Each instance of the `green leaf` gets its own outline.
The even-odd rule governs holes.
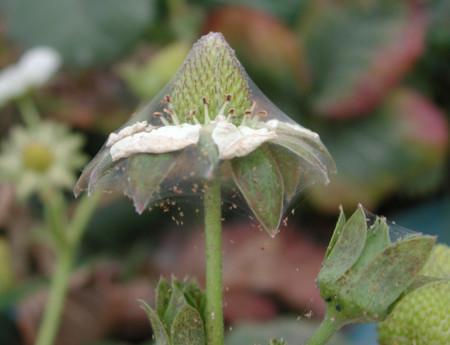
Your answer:
[[[282,339],[274,339],[270,340],[270,341],[269,345],[287,345],[287,343]]]
[[[171,285],[169,283],[164,277],[161,277],[156,288],[155,294],[156,306],[156,311],[158,315],[161,320],[163,318],[169,302],[172,291]]]
[[[283,211],[283,183],[282,178],[275,162],[268,152],[263,148],[259,148],[245,157],[232,159],[231,163],[234,181],[238,187],[253,213],[263,227],[271,236],[275,236],[278,230]]]
[[[195,3],[199,3],[201,6],[205,6],[215,8],[219,6],[223,9],[239,7],[237,8],[248,8],[272,17],[276,16],[284,22],[293,22],[300,11],[304,8],[307,1],[301,0],[292,0],[280,2],[281,1],[265,0],[194,0]]]
[[[327,117],[347,117],[363,114],[377,105],[403,75],[411,68],[423,49],[423,35],[425,31],[424,15],[420,6],[413,5],[408,1],[349,1],[310,2],[310,9],[305,20],[301,21],[298,35],[300,40],[305,43],[308,61],[311,67],[313,83],[312,101],[314,109]]]
[[[316,188],[312,191],[313,201],[321,208],[333,213],[341,203],[345,209],[354,209],[359,202],[370,208],[376,208],[383,199],[394,193],[428,193],[438,187],[445,175],[445,160],[448,144],[447,121],[444,114],[430,101],[416,92],[408,89],[399,89],[386,100],[385,104],[367,118],[349,122],[335,123],[331,126],[320,128],[321,136],[336,161],[339,173],[334,177],[329,185],[323,188]]]
[[[152,327],[153,333],[156,341],[156,345],[172,345],[169,339],[166,329],[155,311],[148,304],[143,301],[140,301],[142,307],[146,312]]]
[[[334,283],[338,279],[357,261],[364,248],[367,232],[366,216],[361,206],[360,206],[345,224],[337,238],[334,246],[325,260],[318,277],[319,285],[323,286]]]
[[[13,0],[7,5],[6,17],[9,36],[16,42],[25,47],[32,47],[38,45],[46,45],[54,48],[62,54],[65,62],[79,66],[89,66],[94,64],[114,61],[134,43],[148,25],[152,17],[151,1],[143,0],[124,1],[120,0],[42,0],[38,1],[30,0]]]
[[[361,272],[360,277],[348,291],[348,298],[357,303],[362,309],[367,311],[375,318],[382,318],[388,311],[388,309],[398,298],[412,283],[426,262],[433,248],[436,238],[431,236],[416,236],[393,244],[381,253]]]
[[[205,345],[206,341],[205,330],[202,318],[197,310],[187,304],[186,306],[182,307],[174,319],[171,329],[171,337],[172,345]]]
[[[129,197],[133,199],[135,208],[138,213],[142,213],[146,208],[154,193],[158,191],[158,188],[161,183],[168,175],[176,160],[177,153],[167,153],[163,154],[136,154],[128,158],[128,166],[127,173],[128,177],[127,182],[128,187],[125,192]]]
[[[119,71],[120,76],[124,79],[133,92],[141,99],[145,100],[150,99],[158,93],[171,79],[179,67],[182,63],[188,52],[190,47],[183,40],[164,47],[160,50],[148,61],[142,64],[132,63],[128,63],[122,67]]]

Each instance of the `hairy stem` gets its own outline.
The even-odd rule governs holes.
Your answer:
[[[221,227],[221,188],[219,179],[216,178],[208,183],[205,193],[204,198],[205,228],[205,243],[206,265],[206,314],[205,316],[207,340],[207,345],[223,345],[224,341],[224,325],[223,316],[222,287],[222,250]]]

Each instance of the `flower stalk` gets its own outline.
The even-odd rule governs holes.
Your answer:
[[[214,178],[206,185],[204,197],[205,229],[205,244],[206,266],[206,302],[205,317],[207,341],[207,345],[223,345],[224,341],[224,328],[223,313],[222,290],[222,265],[221,212],[221,187],[219,178]]]
[[[47,304],[39,330],[36,345],[52,345],[55,340],[61,319],[62,312],[68,291],[69,283],[75,257],[79,247],[80,241],[99,199],[99,195],[97,194],[90,198],[86,197],[81,200],[78,206],[71,223],[65,227],[64,212],[60,212],[64,207],[64,202],[62,196],[57,193],[45,193],[43,198],[45,210],[47,227],[54,241],[56,249],[56,265],[52,280]]]
[[[332,310],[328,310],[325,317],[321,323],[319,327],[305,345],[322,345],[326,344],[337,331],[343,326],[343,322],[340,321],[337,314],[332,312]]]

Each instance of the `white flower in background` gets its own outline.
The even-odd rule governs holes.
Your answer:
[[[75,178],[75,173],[86,161],[85,156],[80,153],[83,142],[81,135],[72,134],[66,126],[52,122],[46,121],[38,123],[34,128],[26,128],[19,125],[11,129],[10,136],[2,145],[2,149],[0,153],[0,181],[10,182],[14,184],[19,197],[25,198],[34,192],[51,188],[72,188]]]
[[[61,64],[61,56],[54,49],[47,47],[37,47],[26,51],[17,63],[7,67],[0,71],[0,106],[7,102],[24,94],[30,89],[40,87],[50,80],[59,68]]]
[[[116,132],[110,134],[103,148],[84,170],[74,189],[76,195],[85,190],[122,191],[133,199],[137,212],[142,212],[151,201],[174,193],[179,196],[183,191],[179,184],[186,185],[189,179],[208,179],[228,171],[248,201],[256,196],[251,194],[268,181],[258,185],[258,177],[251,177],[255,172],[271,181],[276,196],[272,204],[274,208],[285,205],[279,199],[280,194],[290,201],[297,191],[314,182],[328,183],[328,173],[334,170],[334,162],[317,134],[297,124],[268,100],[252,83],[221,34],[209,33],[196,43],[176,76],[163,92],[164,97],[158,96],[143,109],[135,114],[127,124]],[[289,169],[296,170],[289,176],[281,174],[281,160],[291,160]],[[277,216],[272,217],[272,224],[262,221],[258,210],[254,208],[257,218],[268,228],[272,229],[276,227]],[[199,183],[193,183],[188,191],[196,191]],[[228,169],[215,169],[222,164],[228,164]]]

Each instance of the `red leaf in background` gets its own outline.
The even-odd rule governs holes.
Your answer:
[[[69,292],[64,309],[59,332],[55,344],[60,345],[82,345],[103,339],[112,333],[127,337],[148,337],[151,331],[146,314],[142,311],[137,300],[142,299],[153,302],[153,291],[154,285],[146,279],[139,278],[123,283],[115,281],[117,268],[115,264],[103,265],[92,272],[82,270],[73,275]],[[47,291],[43,290],[29,296],[22,301],[18,307],[17,320],[22,339],[25,345],[31,345],[35,343],[39,324],[41,320],[43,309],[46,305],[47,299]]]
[[[402,119],[402,123],[405,128],[405,138],[417,144],[421,144],[430,149],[435,150],[438,155],[445,153],[447,149],[449,141],[449,130],[445,115],[428,99],[416,91],[408,89],[401,89],[395,93],[390,106],[393,113],[397,114]]]
[[[325,140],[336,162],[339,172],[325,188],[319,186],[312,189],[312,202],[323,211],[336,214],[341,203],[347,210],[354,209],[359,202],[371,209],[376,209],[383,200],[394,194],[425,194],[435,190],[443,180],[449,141],[449,131],[447,119],[444,113],[426,97],[411,89],[403,88],[394,91],[380,108],[370,117],[343,123],[325,135]]]
[[[404,0],[394,4],[374,2],[366,6],[355,7],[347,2],[323,6],[318,6],[318,10],[312,12],[304,30],[300,34],[306,41],[311,40],[305,47],[318,50],[310,55],[310,62],[315,74],[312,78],[321,80],[313,95],[313,106],[316,111],[324,116],[335,118],[348,118],[364,115],[374,109],[390,91],[411,69],[424,50],[424,38],[426,30],[426,18],[424,8],[412,0]],[[314,66],[318,60],[325,61],[325,69],[320,65]],[[326,42],[325,35],[330,36]],[[319,47],[322,43],[326,47]]]
[[[225,301],[227,306],[224,311],[228,321],[233,322],[243,319],[267,319],[277,312],[276,301],[269,296],[274,296],[291,308],[300,312],[310,312],[317,316],[323,315],[324,307],[314,280],[319,271],[324,252],[324,248],[314,243],[290,228],[283,229],[282,233],[273,240],[265,233],[257,231],[248,224],[241,224],[225,228],[223,236],[224,268],[223,272]],[[200,232],[195,231],[190,239],[181,241],[178,237],[162,246],[160,252],[159,269],[166,275],[174,274],[180,278],[186,275],[196,277],[202,282],[204,281],[204,270],[203,237]],[[242,308],[243,304],[249,308]],[[246,302],[242,301],[247,298]]]
[[[297,41],[293,32],[274,17],[261,10],[238,6],[227,6],[214,11],[208,18],[205,24],[204,31],[221,31],[229,43],[237,52],[238,56],[248,63],[249,69],[254,68],[260,73],[270,78],[275,78],[279,81],[293,80],[302,86],[307,83],[307,72],[301,46]]]

